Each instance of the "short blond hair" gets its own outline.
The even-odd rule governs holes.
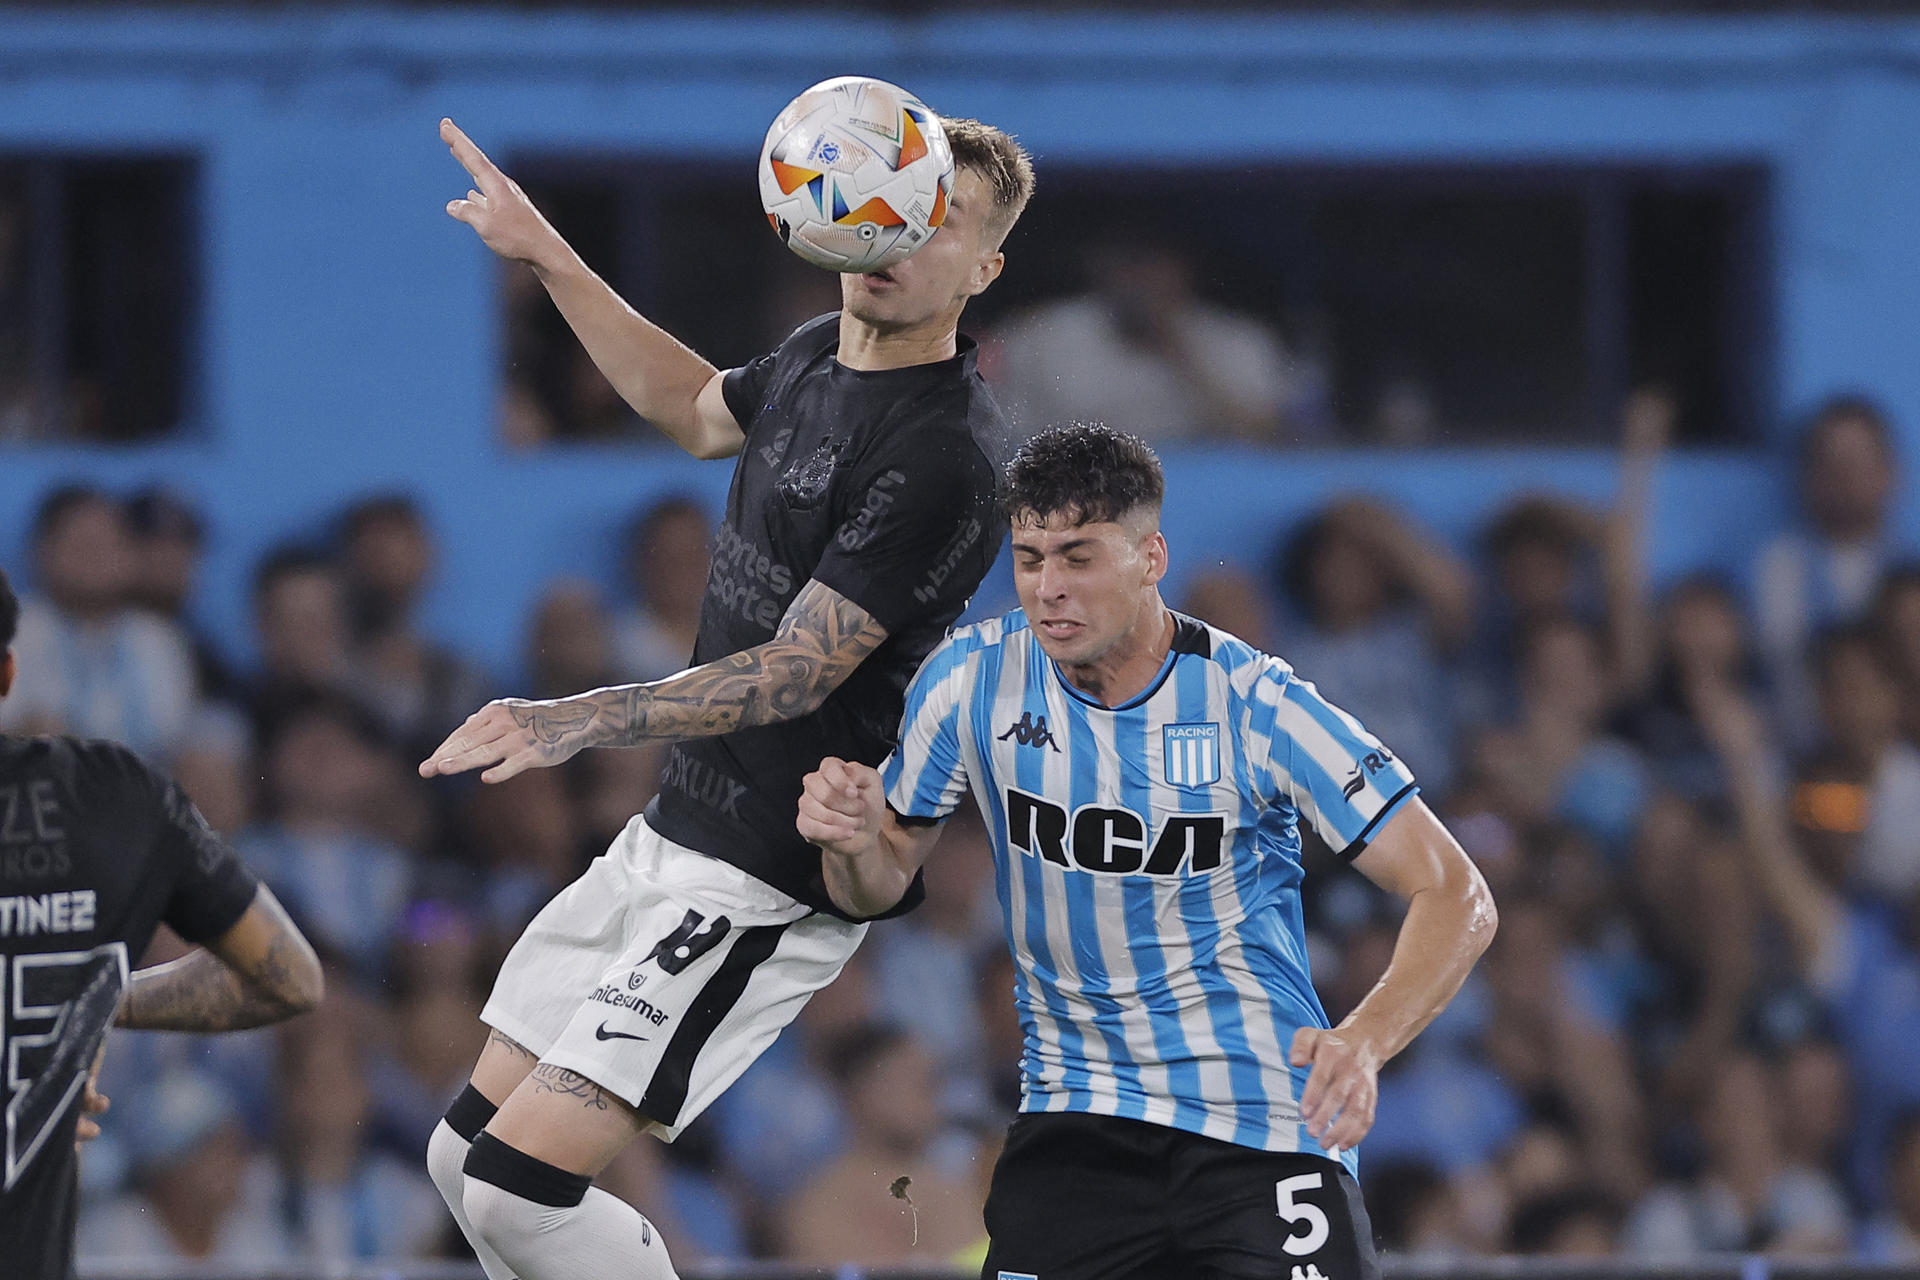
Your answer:
[[[986,180],[993,192],[993,209],[983,224],[994,246],[1003,241],[1021,215],[1034,190],[1035,178],[1031,157],[1011,134],[973,118],[942,117],[942,123],[950,145],[957,169],[972,169]]]

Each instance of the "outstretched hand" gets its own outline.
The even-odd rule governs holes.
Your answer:
[[[474,184],[464,198],[452,200],[446,205],[448,214],[472,227],[485,244],[504,259],[538,264],[544,253],[563,242],[519,185],[510,178],[449,118],[440,121],[440,135],[457,161],[464,167]]]
[[[1335,1030],[1309,1026],[1300,1028],[1293,1039],[1289,1057],[1292,1067],[1312,1067],[1300,1102],[1301,1117],[1313,1139],[1327,1152],[1344,1151],[1357,1145],[1373,1125],[1378,1097],[1378,1056],[1366,1043]]]
[[[594,704],[572,700],[536,701],[504,698],[487,704],[456,729],[417,769],[422,777],[445,776],[492,765],[480,777],[486,783],[500,783],[530,768],[558,765],[589,745],[585,732],[598,712]]]
[[[851,851],[863,846],[879,832],[887,806],[878,771],[870,766],[829,757],[804,779],[795,827],[809,842],[833,851]]]

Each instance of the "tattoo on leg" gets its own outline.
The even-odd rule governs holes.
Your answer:
[[[489,1028],[489,1041],[500,1045],[511,1053],[534,1061],[538,1061],[538,1055],[534,1053],[497,1029]]]
[[[530,1077],[539,1092],[576,1097],[586,1106],[602,1111],[610,1110],[610,1101],[601,1087],[575,1072],[542,1062],[532,1070]]]

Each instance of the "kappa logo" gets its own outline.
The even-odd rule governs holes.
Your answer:
[[[1023,711],[1020,720],[1009,726],[1008,730],[998,737],[999,741],[1015,740],[1019,746],[1045,746],[1058,754],[1059,748],[1049,729],[1044,715],[1036,716],[1030,711]]]
[[[1327,1276],[1319,1270],[1316,1264],[1309,1263],[1304,1266],[1296,1265],[1291,1268],[1291,1280],[1330,1280]]]
[[[1355,766],[1354,775],[1343,785],[1342,792],[1344,798],[1350,801],[1364,788],[1371,777],[1393,762],[1394,756],[1382,746],[1379,750],[1367,753]]]

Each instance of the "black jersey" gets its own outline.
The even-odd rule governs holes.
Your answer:
[[[62,1280],[70,1274],[76,1206],[75,1128],[84,1079],[126,986],[129,971],[163,920],[189,941],[204,942],[229,930],[252,902],[258,882],[215,835],[181,791],[124,747],[104,742],[0,736],[0,1070],[5,1073],[4,1187],[0,1195],[0,1273],[25,1280]]]
[[[803,777],[829,755],[877,765],[893,747],[910,677],[963,609],[996,557],[1003,533],[996,488],[1010,448],[1011,428],[976,369],[976,347],[963,336],[957,356],[941,362],[882,371],[856,371],[837,362],[838,315],[809,321],[772,353],[724,376],[725,400],[746,436],[715,545],[693,660],[699,665],[771,640],[786,609],[810,578],[865,608],[887,631],[887,638],[811,716],[673,744],[647,821],[668,839],[726,861],[818,910],[835,911],[824,889],[819,853],[794,830]]]

